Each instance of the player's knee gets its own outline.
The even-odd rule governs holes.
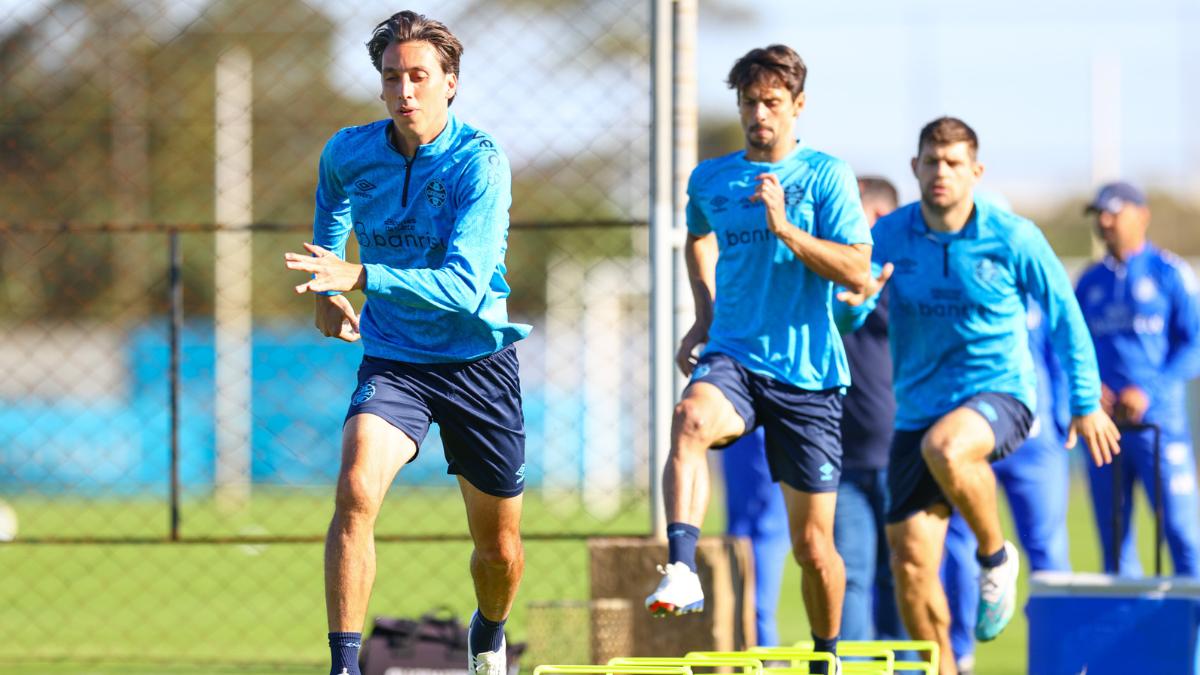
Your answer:
[[[930,469],[936,472],[941,471],[952,471],[959,466],[965,455],[965,449],[954,439],[948,435],[935,435],[931,433],[924,440],[921,447],[921,452],[923,457]]]
[[[816,571],[828,569],[833,565],[837,553],[831,536],[826,535],[815,529],[807,529],[801,532],[793,534],[792,539],[793,557],[803,570]]]
[[[502,535],[476,542],[475,549],[475,556],[478,563],[491,568],[502,568],[507,569],[523,565],[524,558],[523,545],[518,535]]]
[[[366,472],[354,470],[342,471],[339,476],[335,498],[335,505],[336,515],[343,520],[354,521],[364,519],[373,520],[377,514],[379,509],[378,501],[371,486],[372,482]]]
[[[711,420],[707,419],[707,415],[702,404],[692,399],[684,399],[675,406],[673,425],[678,435],[696,441],[706,441],[711,432]]]

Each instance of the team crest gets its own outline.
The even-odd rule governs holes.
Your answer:
[[[1154,299],[1158,295],[1158,290],[1152,279],[1146,277],[1142,277],[1135,282],[1133,289],[1133,297],[1140,302],[1148,302]]]
[[[786,187],[784,191],[786,206],[791,207],[799,205],[803,200],[805,195],[805,191],[803,186],[799,184],[794,184]]]
[[[434,178],[428,183],[425,190],[425,194],[430,205],[434,207],[440,207],[445,203],[447,194],[446,189],[440,180]]]
[[[996,263],[990,258],[983,258],[976,263],[974,274],[977,280],[983,283],[990,283],[995,280],[998,274],[998,269]]]

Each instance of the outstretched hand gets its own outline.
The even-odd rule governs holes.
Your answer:
[[[1120,450],[1119,442],[1120,434],[1115,424],[1105,412],[1098,409],[1086,415],[1074,416],[1071,421],[1065,446],[1068,450],[1074,448],[1079,438],[1083,440],[1092,457],[1094,464],[1098,467],[1111,463]]]
[[[301,294],[307,291],[319,292],[326,291],[344,292],[361,288],[365,285],[365,270],[363,266],[345,261],[324,248],[307,242],[302,245],[310,254],[285,253],[285,263],[288,269],[307,272],[313,275],[311,279],[295,287],[295,292]]]
[[[894,268],[893,263],[886,263],[882,268],[879,275],[870,279],[862,292],[857,294],[846,289],[836,294],[836,299],[852,307],[858,307],[881,291],[892,275]]]

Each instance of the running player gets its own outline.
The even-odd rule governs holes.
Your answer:
[[[439,424],[451,474],[457,475],[474,544],[470,565],[478,606],[469,627],[469,669],[472,675],[507,675],[503,628],[522,575],[524,561],[519,529],[524,472],[524,431],[515,342],[528,334],[530,327],[508,321],[506,304],[509,288],[503,276],[512,185],[508,161],[490,136],[463,123],[448,111],[456,92],[462,44],[443,24],[407,10],[379,23],[366,47],[379,74],[389,119],[341,130],[328,142],[320,159],[313,244],[305,244],[308,253],[286,253],[287,268],[311,273],[312,278],[296,287],[297,293],[314,292],[317,327],[324,335],[351,342],[362,339],[365,354],[343,428],[341,464],[325,557],[326,596],[333,675],[357,675],[361,633],[375,571],[373,527],[384,497],[400,468],[415,457],[432,421]],[[362,290],[368,299],[360,318],[340,291]],[[362,265],[343,260],[346,242],[352,231],[358,242]]]
[[[759,425],[763,426],[771,474],[783,487],[795,557],[802,569],[802,592],[817,648],[835,654],[844,585],[844,565],[833,544],[832,530],[841,455],[839,424],[842,394],[850,379],[844,351],[830,312],[834,283],[862,293],[870,277],[870,233],[863,214],[854,175],[846,164],[797,140],[794,122],[804,106],[805,65],[796,52],[786,46],[776,45],[748,52],[732,67],[727,82],[736,92],[746,149],[703,162],[691,174],[688,191],[686,256],[698,318],[682,340],[677,361],[691,380],[674,412],[672,444],[663,481],[668,527],[669,561],[660,584],[645,602],[650,611],[660,615],[700,611],[704,597],[695,569],[694,551],[710,496],[706,450],[725,446]],[[693,349],[707,343],[698,361],[693,361]]]
[[[1026,437],[1033,419],[1035,379],[1026,331],[1025,298],[1030,295],[1044,308],[1048,330],[1067,375],[1072,418],[1068,433],[1069,447],[1081,436],[1097,464],[1107,463],[1118,449],[1116,428],[1099,406],[1100,392],[1095,353],[1065,272],[1035,224],[974,198],[973,189],[982,174],[976,132],[959,119],[942,117],[923,127],[912,164],[922,198],[881,219],[874,229],[876,262],[894,266],[888,289],[897,414],[888,472],[890,501],[888,533],[902,614],[911,637],[938,641],[943,654],[953,654],[948,638],[949,612],[938,572],[951,507],[960,511],[979,542],[980,598],[976,635],[980,640],[993,640],[1008,623],[1014,611],[1019,563],[1015,547],[1004,539],[997,510],[995,478],[989,462],[1010,454]],[[943,658],[942,673],[954,673],[954,659]],[[863,303],[867,296],[846,294],[847,303]]]
[[[1200,308],[1196,279],[1188,265],[1173,254],[1155,247],[1146,237],[1151,214],[1143,193],[1127,182],[1104,185],[1088,207],[1107,250],[1105,258],[1088,269],[1079,280],[1077,294],[1099,355],[1103,405],[1123,424],[1154,424],[1161,428],[1162,450],[1158,470],[1161,474],[1165,532],[1176,576],[1200,576],[1200,506],[1197,499],[1196,468],[1186,410],[1185,383],[1200,374]],[[1140,479],[1148,495],[1153,495],[1154,468],[1151,431],[1128,431],[1123,435],[1121,575],[1141,575],[1130,514],[1134,480]],[[1096,521],[1100,533],[1106,571],[1114,572],[1117,564],[1112,554],[1114,494],[1111,468],[1089,471]]]

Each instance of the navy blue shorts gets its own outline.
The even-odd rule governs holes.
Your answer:
[[[716,386],[731,403],[744,422],[747,434],[760,425],[764,428],[766,454],[772,480],[784,483],[802,492],[815,493],[836,491],[840,476],[842,454],[840,425],[843,393],[840,388],[815,391],[805,390],[750,371],[729,355],[710,352],[699,359],[690,382],[702,382]]]
[[[886,518],[887,523],[897,523],[937,503],[950,504],[929,470],[921,452],[923,438],[931,427],[916,430],[896,430],[891,444],[887,477],[890,505]],[[984,417],[994,432],[996,444],[987,461],[994,462],[1010,455],[1025,441],[1033,420],[1033,413],[1016,398],[1007,394],[985,392],[973,396],[959,406],[973,409]]]
[[[365,356],[358,372],[358,386],[353,394],[346,419],[363,412],[379,416],[408,435],[419,447],[433,421],[439,425],[449,474],[462,475],[471,485],[491,496],[514,497],[523,491],[525,468],[525,431],[516,350],[511,344],[495,354],[467,363],[415,364]]]

